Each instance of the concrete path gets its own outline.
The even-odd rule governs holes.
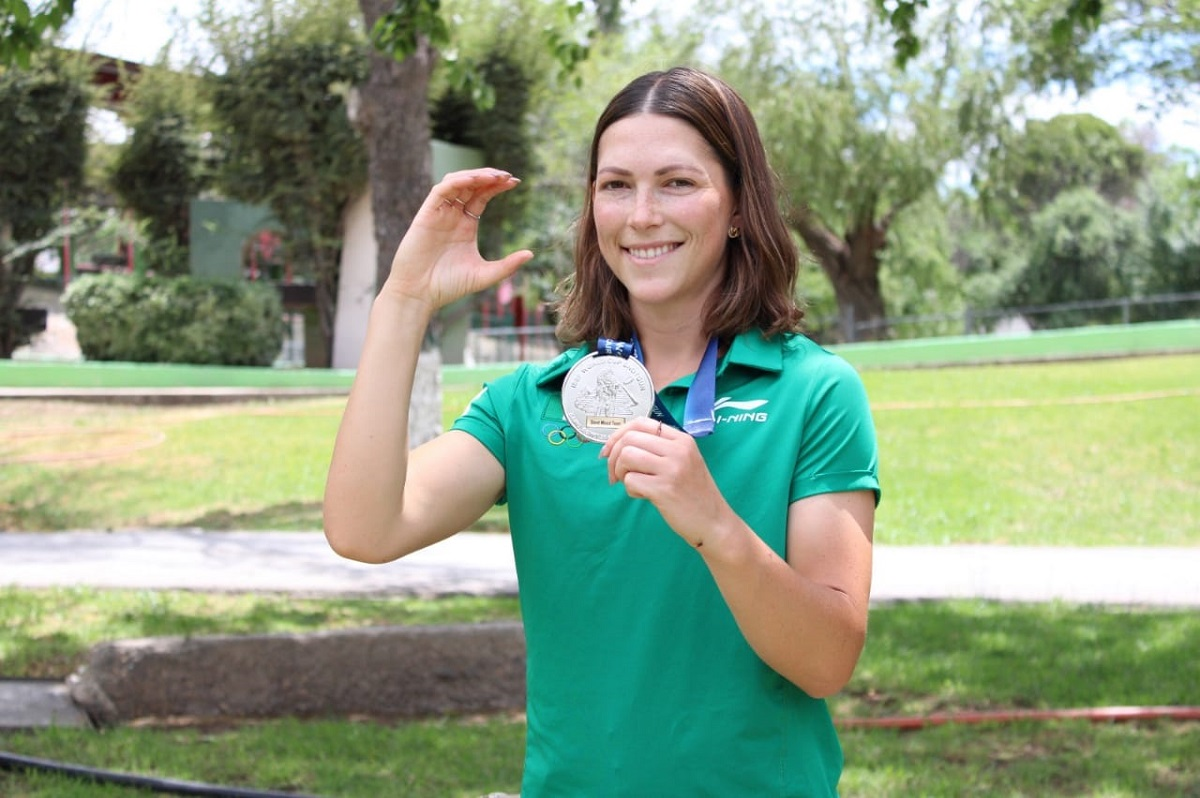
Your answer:
[[[143,529],[114,532],[0,533],[0,586],[43,587],[62,585],[85,585],[109,588],[284,592],[309,595],[379,595],[516,594],[517,587],[513,556],[506,534],[462,533],[394,563],[370,566],[337,557],[319,532],[209,532],[187,529]],[[876,602],[974,597],[1007,601],[1061,601],[1100,604],[1200,607],[1200,548],[1081,548],[969,545],[881,547],[875,549],[873,598]]]
[[[462,533],[392,564],[370,565],[345,560],[332,552],[319,532],[210,532],[186,529],[145,529],[114,532],[0,533],[0,587],[92,586],[106,588],[284,592],[299,595],[512,595],[518,590],[509,538],[502,534]],[[1024,602],[1060,600],[1073,603],[1200,608],[1200,548],[1082,548],[951,545],[947,546],[875,547],[873,602],[968,598]],[[55,725],[88,725],[88,721],[71,702],[63,685],[51,682],[0,680],[0,730]]]
[[[31,728],[62,727],[86,727],[91,725],[86,715],[72,700],[67,685],[60,682],[37,680],[0,680],[0,731]]]

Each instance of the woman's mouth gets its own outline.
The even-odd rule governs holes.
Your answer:
[[[672,252],[680,246],[678,243],[670,243],[644,247],[629,247],[625,250],[634,258],[640,260],[649,260],[657,258]]]

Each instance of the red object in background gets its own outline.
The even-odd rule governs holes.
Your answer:
[[[1033,710],[1014,709],[989,711],[934,713],[922,716],[896,716],[872,718],[848,718],[836,719],[835,723],[842,728],[890,728],[904,730],[914,730],[946,724],[971,724],[994,723],[1002,724],[1023,721],[1086,720],[1093,722],[1120,722],[1154,720],[1170,720],[1193,721],[1200,720],[1200,706],[1159,706],[1155,707],[1109,707]]]
[[[249,261],[249,280],[256,281],[261,277],[260,261],[269,264],[276,261],[281,245],[281,238],[278,233],[268,229],[264,229],[253,235],[250,242]],[[287,261],[284,265],[284,283],[291,284],[293,276],[292,264]]]

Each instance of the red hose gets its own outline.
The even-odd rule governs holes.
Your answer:
[[[1160,706],[1156,707],[1110,707],[1070,709],[972,711],[937,713],[921,716],[897,716],[874,718],[842,718],[835,721],[838,726],[849,729],[860,728],[888,728],[906,730],[922,729],[930,726],[958,724],[1007,723],[1018,721],[1087,720],[1094,722],[1121,722],[1165,719],[1170,720],[1200,720],[1200,706]]]

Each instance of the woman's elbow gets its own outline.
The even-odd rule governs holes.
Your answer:
[[[401,555],[392,553],[380,542],[382,538],[363,534],[363,526],[331,520],[327,515],[324,522],[324,532],[326,540],[332,551],[342,558],[370,564],[382,564],[396,559]]]
[[[857,630],[826,656],[805,670],[805,673],[794,681],[801,689],[814,698],[822,699],[831,697],[842,691],[852,678],[865,643],[865,628],[860,634]]]
[[[805,683],[799,685],[803,691],[815,699],[823,699],[831,697],[842,691],[849,682],[854,670],[853,666],[848,668],[836,669],[830,669],[822,673],[808,675],[805,679]]]
[[[824,699],[835,695],[843,690],[849,682],[854,672],[856,662],[845,665],[824,668],[817,672],[810,672],[794,682],[808,695],[817,699]]]

